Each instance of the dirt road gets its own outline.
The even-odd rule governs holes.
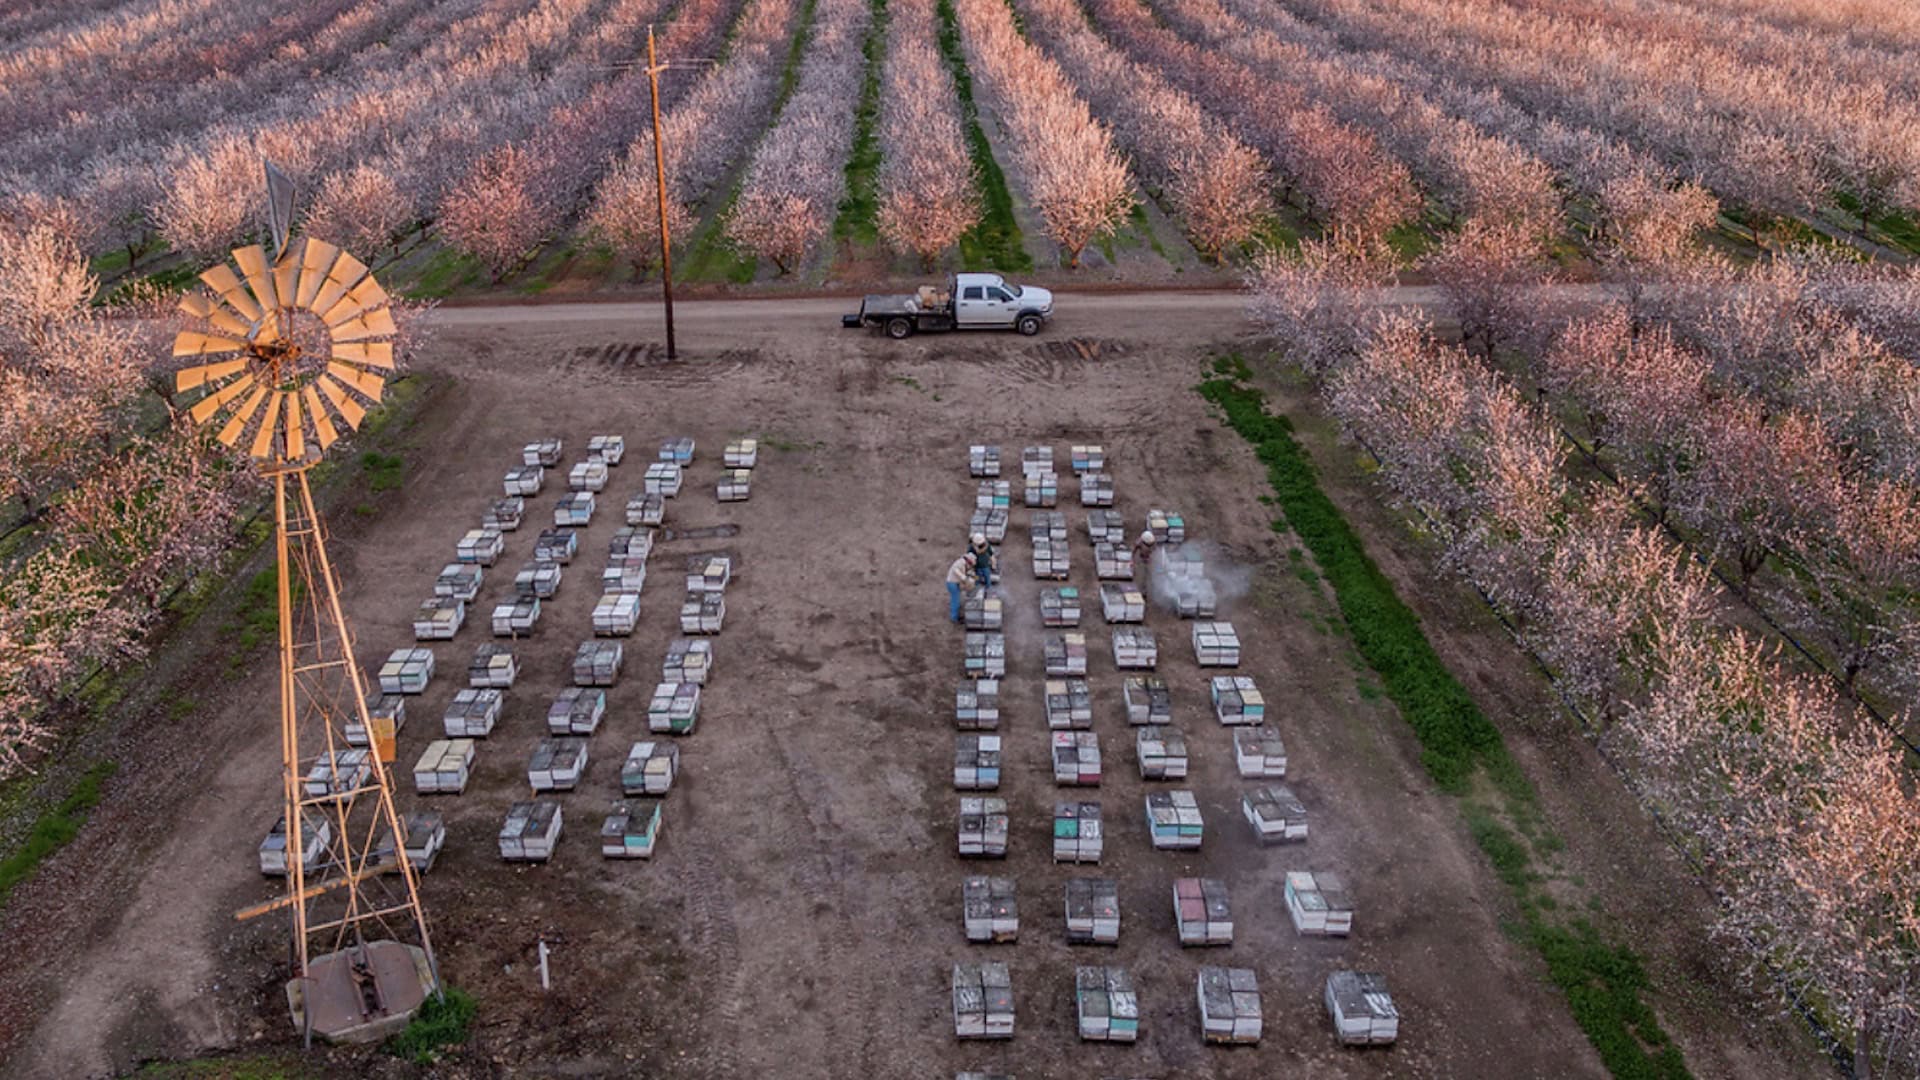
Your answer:
[[[573,459],[593,433],[624,433],[631,448],[521,664],[524,673],[464,795],[434,801],[449,819],[448,849],[424,885],[445,972],[483,1002],[475,1042],[455,1059],[466,1076],[934,1077],[976,1067],[1033,1076],[1604,1076],[1535,955],[1501,930],[1504,896],[1449,800],[1432,790],[1407,727],[1371,687],[1329,601],[1271,526],[1260,465],[1190,390],[1213,343],[1233,344],[1248,330],[1234,294],[1067,298],[1047,334],[926,337],[899,343],[836,328],[843,302],[802,299],[680,305],[683,361],[663,361],[651,304],[444,308],[422,367],[448,384],[406,455],[405,485],[368,518],[337,512],[334,544],[364,665],[405,644],[414,609],[527,440],[561,434]],[[959,635],[945,623],[940,574],[963,538],[974,495],[965,447],[1104,442],[1128,524],[1170,506],[1249,574],[1249,591],[1228,609],[1289,744],[1291,780],[1312,813],[1312,840],[1298,849],[1261,849],[1241,823],[1229,732],[1212,722],[1182,621],[1152,614],[1209,834],[1199,853],[1153,851],[1138,816],[1143,792],[1098,605],[1087,605],[1092,691],[1107,778],[1094,791],[1112,821],[1102,864],[1069,871],[1047,855],[1053,786],[1041,702],[1037,584],[1027,572],[1026,510],[1015,509],[1006,552],[1009,675],[1004,690],[1011,857],[984,868],[954,855],[952,694],[959,680]],[[198,709],[130,727],[111,800],[141,799],[112,837],[90,829],[8,906],[0,973],[23,1006],[0,1027],[1,1072],[20,1077],[108,1075],[146,1058],[286,1043],[281,925],[231,922],[231,911],[276,893],[253,872],[253,849],[275,813],[276,732],[260,718],[274,672],[264,655],[236,676],[208,657]],[[700,445],[687,490],[669,507],[670,530],[739,529],[662,540],[625,666],[551,865],[518,868],[498,861],[493,836],[508,803],[526,795],[525,763],[587,623],[608,539],[656,441],[680,434]],[[651,863],[605,862],[594,837],[676,622],[681,559],[716,548],[740,560],[715,669]],[[1535,776],[1571,809],[1552,825],[1595,853],[1588,874],[1632,911],[1659,910],[1679,937],[1698,932],[1701,905],[1663,863],[1644,867],[1611,841],[1641,838],[1629,799],[1581,762],[1579,746],[1548,748],[1571,777]],[[1387,971],[1406,1019],[1401,1044],[1388,1053],[1346,1052],[1331,1040],[1317,994],[1336,965]],[[1269,1034],[1257,1049],[1208,1049],[1199,1039],[1192,978],[1203,962],[1255,967],[1261,977]],[[947,1010],[949,965],[987,958],[1013,965],[1019,1036],[1010,1044],[957,1044]],[[1144,1035],[1136,1047],[1078,1043],[1069,996],[1075,964],[1125,964],[1142,985]],[[1759,1075],[1783,1052],[1777,1027],[1701,1009],[1670,1023],[1699,1077]],[[1355,937],[1345,942],[1296,938],[1283,915],[1279,874],[1289,868],[1343,869],[1361,898]],[[1234,945],[1203,955],[1176,945],[1167,897],[1173,877],[1219,876],[1233,889]],[[1017,945],[967,945],[959,927],[961,877],[983,870],[1016,878],[1023,922]],[[1066,945],[1058,913],[1065,879],[1098,874],[1120,882],[1124,930],[1116,948]],[[432,737],[486,621],[470,617],[400,737],[400,776]],[[713,500],[720,444],[744,433],[763,439],[750,503]],[[506,595],[558,493],[551,484],[487,581],[476,612]],[[1074,583],[1093,593],[1092,558],[1078,507],[1068,508]],[[556,942],[554,991],[541,994],[529,966],[538,938]],[[1482,673],[1485,686],[1529,679],[1517,656]],[[356,1076],[363,1063],[335,1055],[328,1070]]]

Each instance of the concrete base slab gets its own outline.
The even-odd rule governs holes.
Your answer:
[[[363,946],[329,954],[310,960],[308,977],[289,980],[285,988],[295,1031],[306,1031],[310,1019],[314,1035],[333,1042],[370,1043],[384,1039],[403,1029],[435,985],[424,950],[394,941],[374,941]]]

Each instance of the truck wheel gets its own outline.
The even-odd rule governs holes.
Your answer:
[[[893,317],[886,323],[886,332],[889,337],[898,340],[907,338],[913,331],[913,326],[910,320],[904,317]]]
[[[1041,328],[1041,321],[1039,317],[1031,314],[1020,316],[1015,325],[1016,330],[1023,336],[1035,336]]]

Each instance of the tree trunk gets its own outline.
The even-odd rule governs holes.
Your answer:
[[[1855,1023],[1853,1058],[1853,1075],[1856,1080],[1871,1080],[1872,1071],[1870,1042],[1867,1022],[1864,1016]]]

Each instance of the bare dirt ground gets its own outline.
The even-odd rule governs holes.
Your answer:
[[[929,1077],[975,1067],[1032,1076],[1604,1076],[1536,955],[1502,931],[1505,897],[1450,801],[1432,790],[1398,714],[1373,695],[1326,597],[1288,567],[1290,537],[1272,532],[1260,465],[1191,391],[1209,346],[1244,334],[1236,297],[1071,297],[1043,337],[929,337],[898,344],[835,328],[836,301],[682,304],[682,361],[664,362],[650,304],[444,310],[424,369],[443,387],[413,436],[404,487],[370,524],[336,512],[335,547],[364,665],[411,641],[411,614],[528,439],[559,433],[577,458],[591,433],[624,433],[630,448],[536,637],[519,647],[523,671],[465,795],[432,800],[449,818],[448,848],[423,886],[445,974],[482,1002],[474,1042],[443,1068],[449,1076]],[[1229,732],[1215,724],[1180,620],[1152,614],[1209,833],[1200,853],[1153,851],[1138,809],[1143,795],[1104,624],[1088,604],[1091,679],[1105,771],[1106,857],[1097,869],[1055,866],[1048,845],[1052,784],[1041,698],[1038,586],[1027,571],[1026,509],[1014,509],[1007,547],[1009,677],[1002,686],[1013,853],[1005,863],[962,861],[954,852],[951,695],[960,679],[959,632],[944,622],[943,569],[962,544],[973,495],[964,448],[982,440],[1003,446],[1104,442],[1130,526],[1151,506],[1171,507],[1254,572],[1252,591],[1231,608],[1251,673],[1270,696],[1314,830],[1306,846],[1260,849],[1240,819]],[[236,676],[212,658],[200,670],[192,714],[126,732],[125,763],[93,825],[10,903],[0,927],[0,1073],[18,1077],[109,1075],[149,1058],[286,1044],[281,923],[233,923],[230,912],[276,893],[254,873],[254,848],[276,812],[272,663],[264,656]],[[1422,591],[1441,646],[1516,743],[1578,868],[1655,955],[1663,1016],[1699,1076],[1801,1075],[1820,1068],[1792,1028],[1725,999],[1725,975],[1699,940],[1706,905],[1583,743],[1543,724],[1533,676],[1432,574],[1393,521],[1350,484],[1341,499],[1373,525],[1390,573]],[[666,542],[656,550],[639,626],[580,790],[563,796],[567,828],[552,864],[519,868],[498,861],[493,836],[508,803],[525,795],[525,764],[587,620],[607,542],[658,438],[693,435],[700,451],[668,526],[739,525],[735,537]],[[603,861],[595,836],[676,621],[681,558],[720,546],[739,557],[714,672],[651,863]],[[1318,1002],[1325,974],[1347,966],[1386,971],[1405,1017],[1400,1045],[1384,1053],[1341,1050]],[[1268,1034],[1256,1049],[1202,1045],[1192,983],[1198,966],[1223,962],[1260,972]],[[1143,1036],[1133,1047],[1078,1043],[1070,1000],[1074,965],[1119,962],[1142,984]],[[951,964],[1000,959],[1013,967],[1019,1035],[1009,1044],[957,1044],[948,1011]],[[1359,894],[1356,934],[1345,942],[1296,938],[1284,915],[1280,874],[1290,868],[1342,869]],[[1231,885],[1238,933],[1228,950],[1179,948],[1167,899],[1173,877],[1218,876]],[[1094,873],[1119,879],[1124,927],[1119,947],[1067,946],[1059,912],[1064,880]],[[978,871],[1015,877],[1023,922],[1017,945],[968,945],[960,930],[960,879]],[[400,738],[400,778],[434,733],[486,623],[473,616],[454,642],[435,645],[441,670]],[[752,502],[720,506],[712,496],[722,442],[743,433],[763,439]],[[476,611],[504,595],[559,493],[550,484],[488,579]],[[1079,508],[1065,506],[1072,528],[1073,581],[1091,592],[1094,570]],[[531,962],[538,937],[555,942],[553,991],[539,991]],[[396,1067],[355,1052],[320,1059],[341,1076]]]

